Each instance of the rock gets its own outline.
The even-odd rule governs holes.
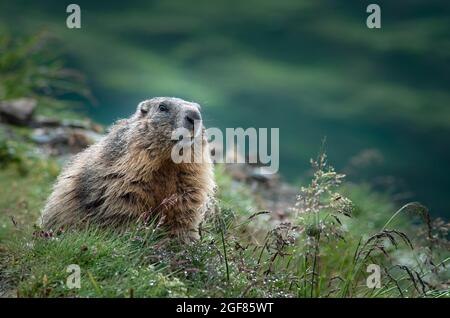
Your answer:
[[[44,132],[43,133],[43,129],[37,129],[32,133],[31,138],[31,140],[38,144],[44,144],[51,143],[53,139],[53,136]]]
[[[78,128],[92,131],[97,133],[101,133],[104,131],[102,126],[94,123],[89,120],[59,120],[54,118],[50,118],[41,116],[37,116],[33,122],[33,127],[59,127],[74,128]]]
[[[279,174],[269,174],[266,167],[252,164],[225,164],[225,170],[232,178],[234,183],[239,184],[243,183],[247,184],[251,192],[257,199],[258,208],[273,212],[270,214],[272,220],[283,220],[289,216],[291,212],[291,208],[294,207],[298,190],[297,188],[282,181]]]
[[[70,133],[68,135],[68,139],[67,141],[68,145],[72,150],[73,151],[77,152],[82,150],[95,142],[95,139],[89,134],[85,131],[81,130],[77,129],[79,130],[74,130]]]
[[[62,120],[60,125],[64,127],[74,128],[78,128],[87,130],[91,130],[98,131],[96,130],[98,126],[99,125],[96,125],[92,124],[92,122],[88,120]]]
[[[271,184],[275,184],[279,181],[280,177],[278,174],[270,173],[268,168],[262,166],[260,167],[253,167],[250,172],[249,177],[253,179],[262,183]]]
[[[18,99],[5,101],[0,102],[0,117],[5,121],[12,124],[24,125],[30,122],[37,104],[36,100],[28,98],[22,98]]]
[[[36,116],[33,121],[33,127],[56,127],[61,126],[61,122],[59,119],[46,117],[42,116]]]
[[[242,182],[246,182],[248,178],[248,174],[249,174],[247,170],[248,165],[244,164],[225,164],[225,169],[230,176],[235,180]]]
[[[31,138],[33,141],[46,147],[47,152],[52,155],[61,155],[67,153],[77,153],[100,139],[103,136],[92,131],[77,128],[57,127],[56,128],[50,127],[44,128],[35,128],[32,134]]]

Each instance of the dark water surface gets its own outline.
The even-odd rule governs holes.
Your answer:
[[[19,32],[38,30],[43,26],[58,36],[66,49],[69,62],[85,73],[98,103],[84,108],[97,120],[105,124],[130,114],[140,100],[155,96],[176,96],[202,103],[207,126],[225,127],[280,127],[280,169],[285,178],[297,183],[306,178],[310,157],[316,156],[326,135],[329,159],[337,169],[348,172],[350,180],[371,182],[377,189],[391,192],[401,202],[417,200],[429,206],[434,215],[450,217],[450,4],[444,1],[376,2],[382,7],[382,29],[370,30],[365,25],[367,1],[224,1],[177,1],[77,2],[82,7],[82,30],[68,30],[65,26],[65,3],[58,1],[7,1],[0,4],[0,22]]]

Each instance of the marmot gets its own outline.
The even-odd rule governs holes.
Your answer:
[[[187,129],[197,135],[200,129],[202,152],[209,158],[209,149],[201,119],[200,106],[196,103],[188,102],[178,98],[158,97],[140,102],[136,111],[130,118],[117,121],[111,128],[109,133],[99,141],[75,156],[66,166],[58,178],[41,216],[41,225],[46,229],[64,228],[79,224],[92,223],[102,226],[121,226],[146,215],[156,215],[171,234],[182,238],[193,239],[198,238],[198,227],[204,216],[214,192],[215,184],[212,164],[209,159],[199,163],[175,163],[171,157],[171,151],[177,141],[172,138],[173,131],[182,127]]]

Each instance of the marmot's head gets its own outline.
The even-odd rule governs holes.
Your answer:
[[[151,99],[143,101],[139,104],[135,113],[131,119],[137,126],[141,137],[139,143],[145,146],[146,142],[151,142],[157,140],[160,146],[167,145],[173,145],[177,140],[173,138],[176,131],[182,129],[189,132],[190,137],[199,136],[203,128],[199,104],[172,97],[156,97]]]

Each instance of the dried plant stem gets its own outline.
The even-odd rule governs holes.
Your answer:
[[[226,274],[227,282],[228,284],[230,280],[229,267],[227,253],[225,241],[223,228],[221,227],[220,226],[220,231],[222,243],[224,255],[224,259],[226,268]]]

